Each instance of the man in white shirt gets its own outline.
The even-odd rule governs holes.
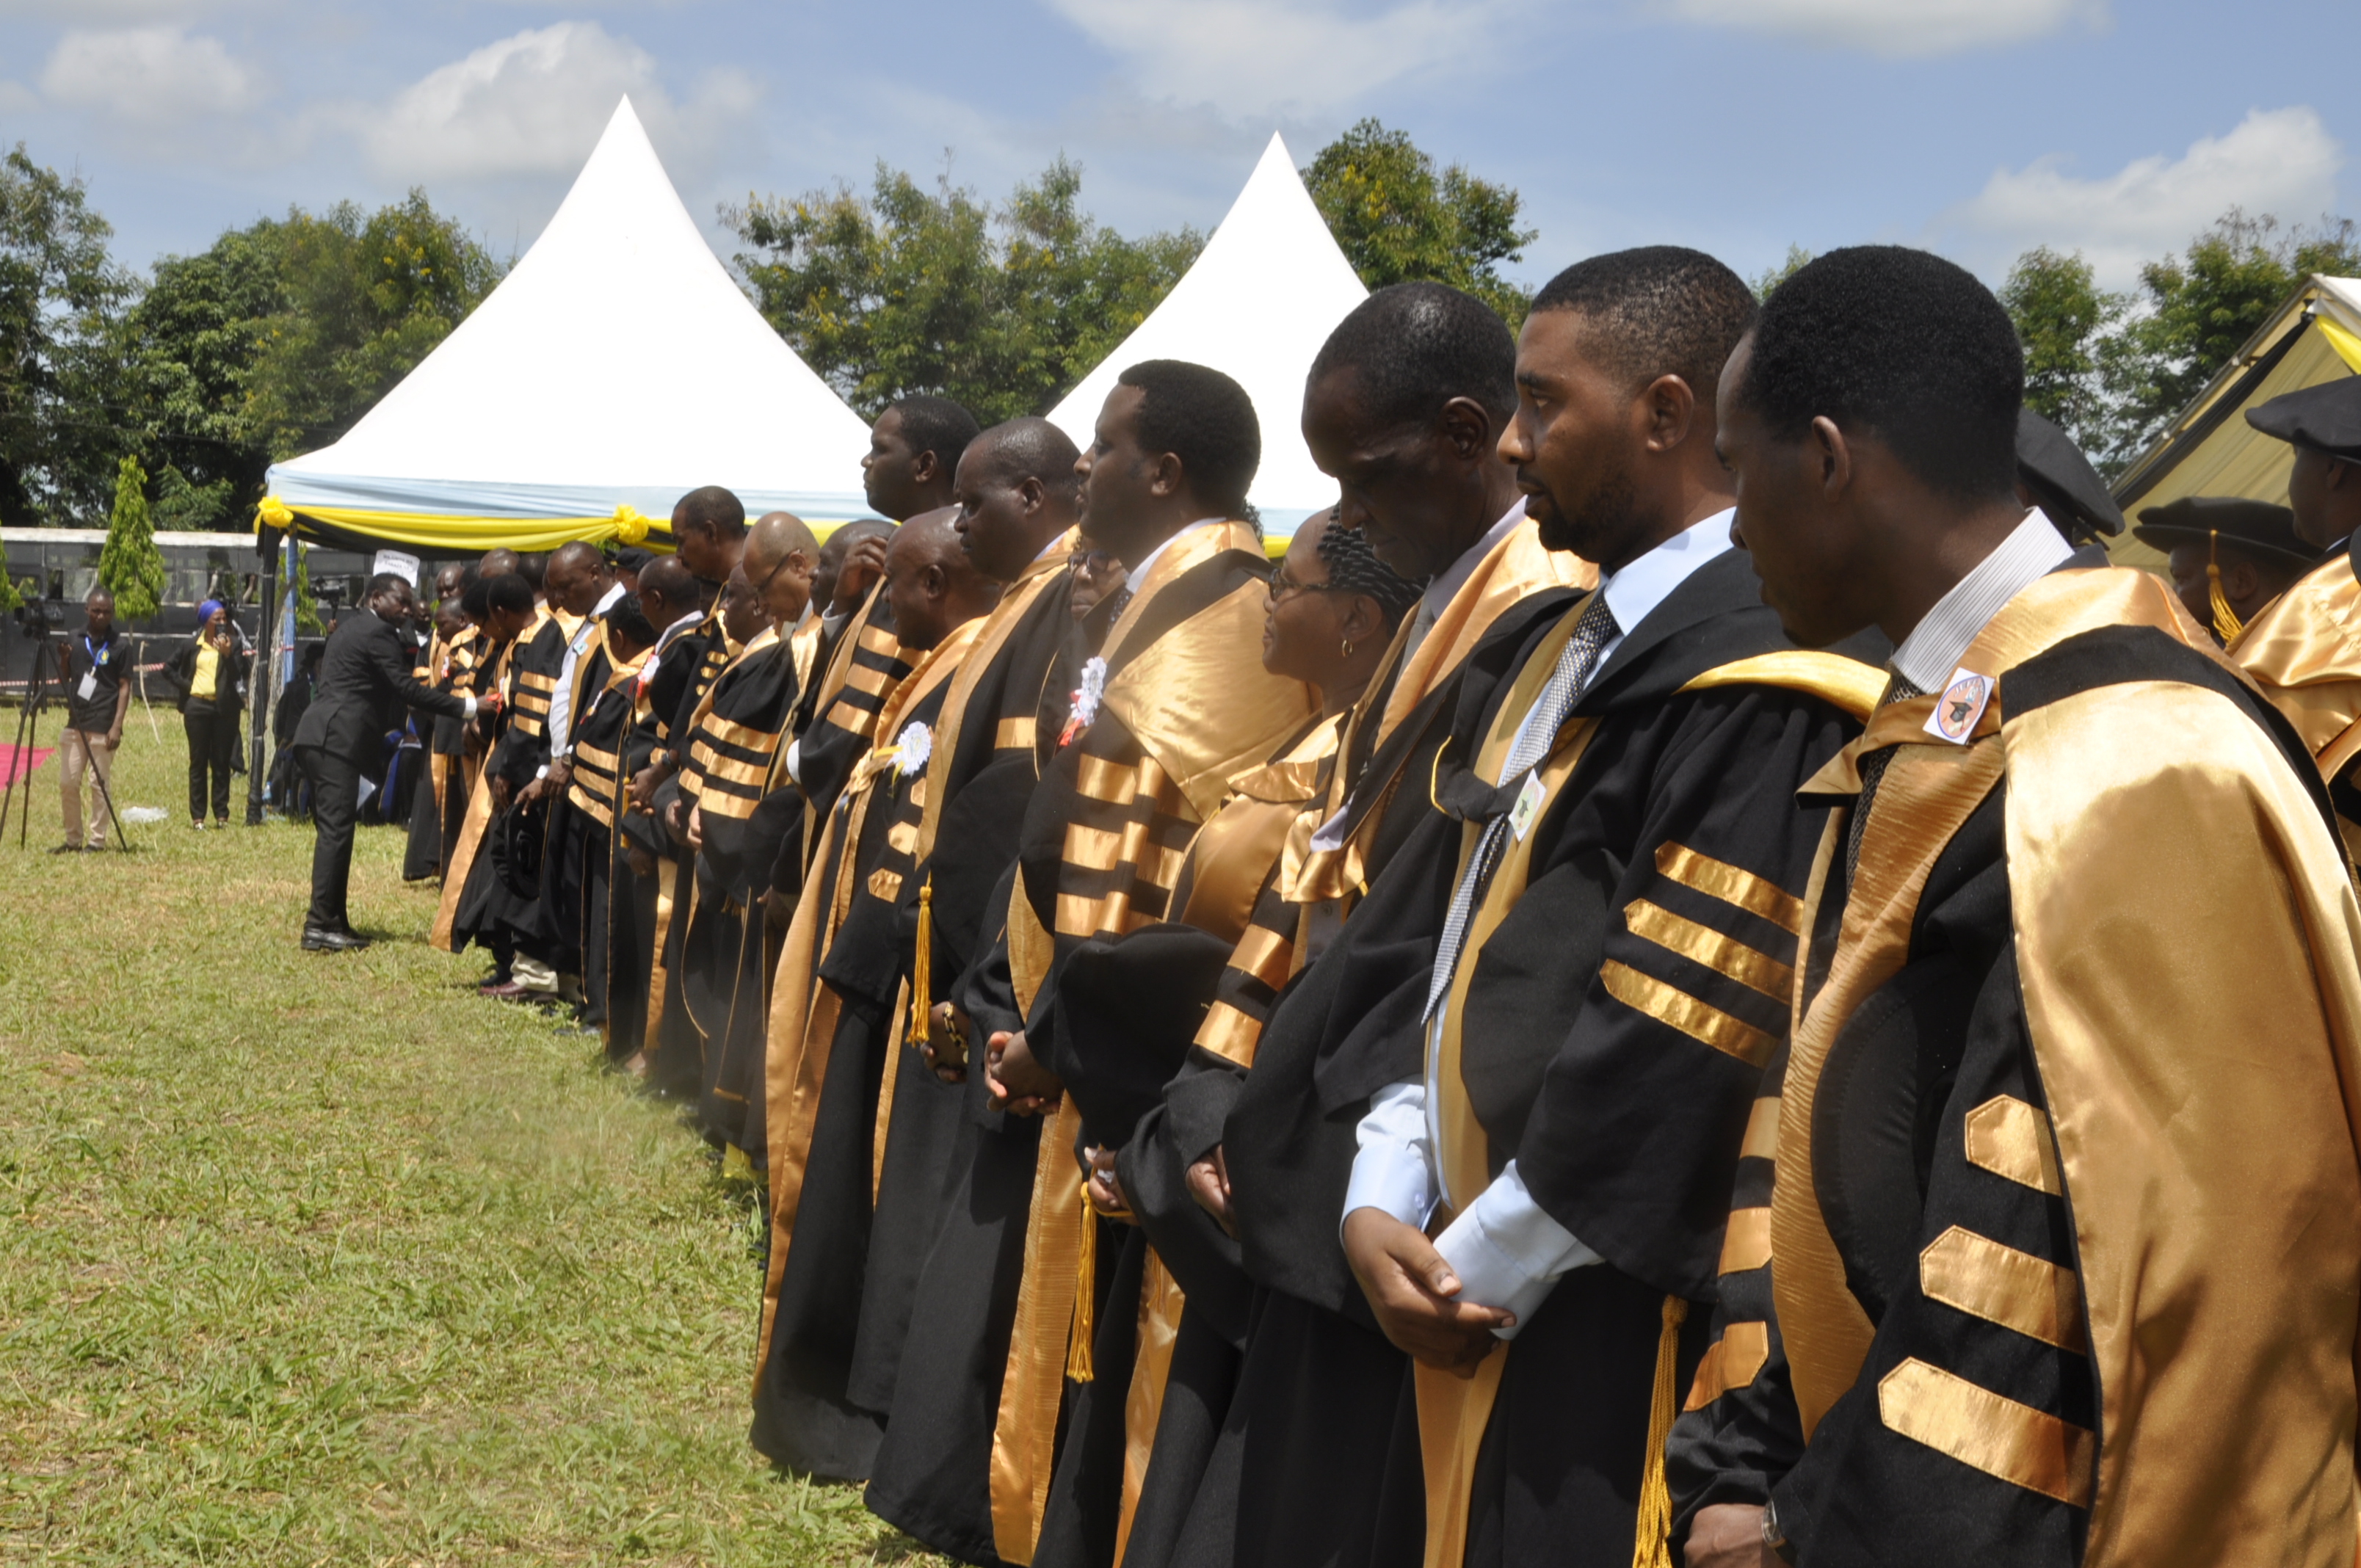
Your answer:
[[[1714,454],[1714,386],[1754,309],[1743,282],[1710,257],[1654,247],[1578,263],[1542,291],[1519,341],[1519,413],[1501,440],[1546,544],[1598,562],[1602,587],[1562,617],[1474,655],[1500,674],[1480,714],[1465,710],[1433,789],[1439,807],[1339,940],[1402,921],[1406,905],[1442,916],[1406,1025],[1325,1064],[1339,1095],[1351,1080],[1376,1089],[1341,1216],[1345,1250],[1381,1328],[1412,1358],[1429,1561],[1625,1564],[1662,1547],[1662,1453],[1669,1400],[1701,1353],[1738,1146],[1763,1065],[1784,1035],[1795,905],[1819,834],[1793,793],[1850,739],[1882,677],[1856,660],[1795,651],[1759,600],[1751,565],[1728,545],[1731,482]]]

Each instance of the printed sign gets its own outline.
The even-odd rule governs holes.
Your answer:
[[[389,549],[377,551],[372,566],[372,575],[390,573],[402,576],[415,588],[419,586],[421,563],[418,557],[402,552]]]

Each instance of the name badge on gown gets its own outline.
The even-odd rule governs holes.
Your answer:
[[[1927,733],[1955,744],[1964,745],[1969,741],[1988,704],[1993,686],[1993,678],[1959,667],[1936,700],[1936,705],[1924,728]]]
[[[1528,773],[1525,783],[1520,791],[1509,817],[1510,827],[1514,839],[1521,844],[1538,815],[1548,792],[1537,773]]]

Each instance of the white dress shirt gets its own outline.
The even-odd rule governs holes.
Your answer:
[[[1513,1159],[1435,1240],[1436,1248],[1461,1281],[1460,1299],[1510,1310],[1517,1323],[1493,1332],[1501,1339],[1512,1339],[1563,1275],[1603,1259],[1545,1212],[1531,1195]],[[1423,1231],[1441,1200],[1444,1187],[1437,1163],[1440,1047],[1448,1003],[1429,1023],[1424,1079],[1392,1085],[1376,1094],[1356,1132],[1357,1150],[1343,1212],[1371,1206]],[[1591,673],[1602,672],[1624,638],[1695,572],[1730,548],[1730,510],[1696,523],[1604,579],[1601,589],[1618,629],[1600,647]]]
[[[588,648],[599,621],[625,594],[624,585],[619,580],[611,585],[571,638],[562,659],[546,726],[552,761],[563,761],[570,757],[571,687],[579,660]]]
[[[1945,688],[1971,643],[2015,595],[2069,559],[2075,550],[2038,510],[2032,510],[1990,554],[1942,596],[1895,651],[1891,667],[1924,694],[1938,694]]]
[[[1157,546],[1138,565],[1127,566],[1126,591],[1135,596],[1140,591],[1155,564],[1181,539],[1205,528],[1215,526],[1226,521],[1219,516],[1198,520],[1183,527]]]

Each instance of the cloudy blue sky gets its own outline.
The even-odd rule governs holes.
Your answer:
[[[621,93],[631,93],[692,212],[708,220],[720,202],[867,177],[876,159],[952,177],[994,196],[1062,150],[1084,165],[1086,204],[1123,231],[1217,221],[1273,128],[1299,158],[1363,115],[1408,130],[1431,152],[1520,189],[1538,237],[1519,271],[1531,281],[1590,251],[1664,239],[1700,246],[1751,274],[1785,252],[1873,238],[1929,244],[1993,277],[2030,244],[2083,249],[2116,284],[2234,203],[2297,222],[2361,208],[2345,149],[2361,138],[2361,97],[2350,90],[2361,5],[2261,0],[0,0],[0,138],[84,178],[130,263],[204,247],[219,230],[300,203],[388,201],[416,183],[505,252],[531,244]]]

